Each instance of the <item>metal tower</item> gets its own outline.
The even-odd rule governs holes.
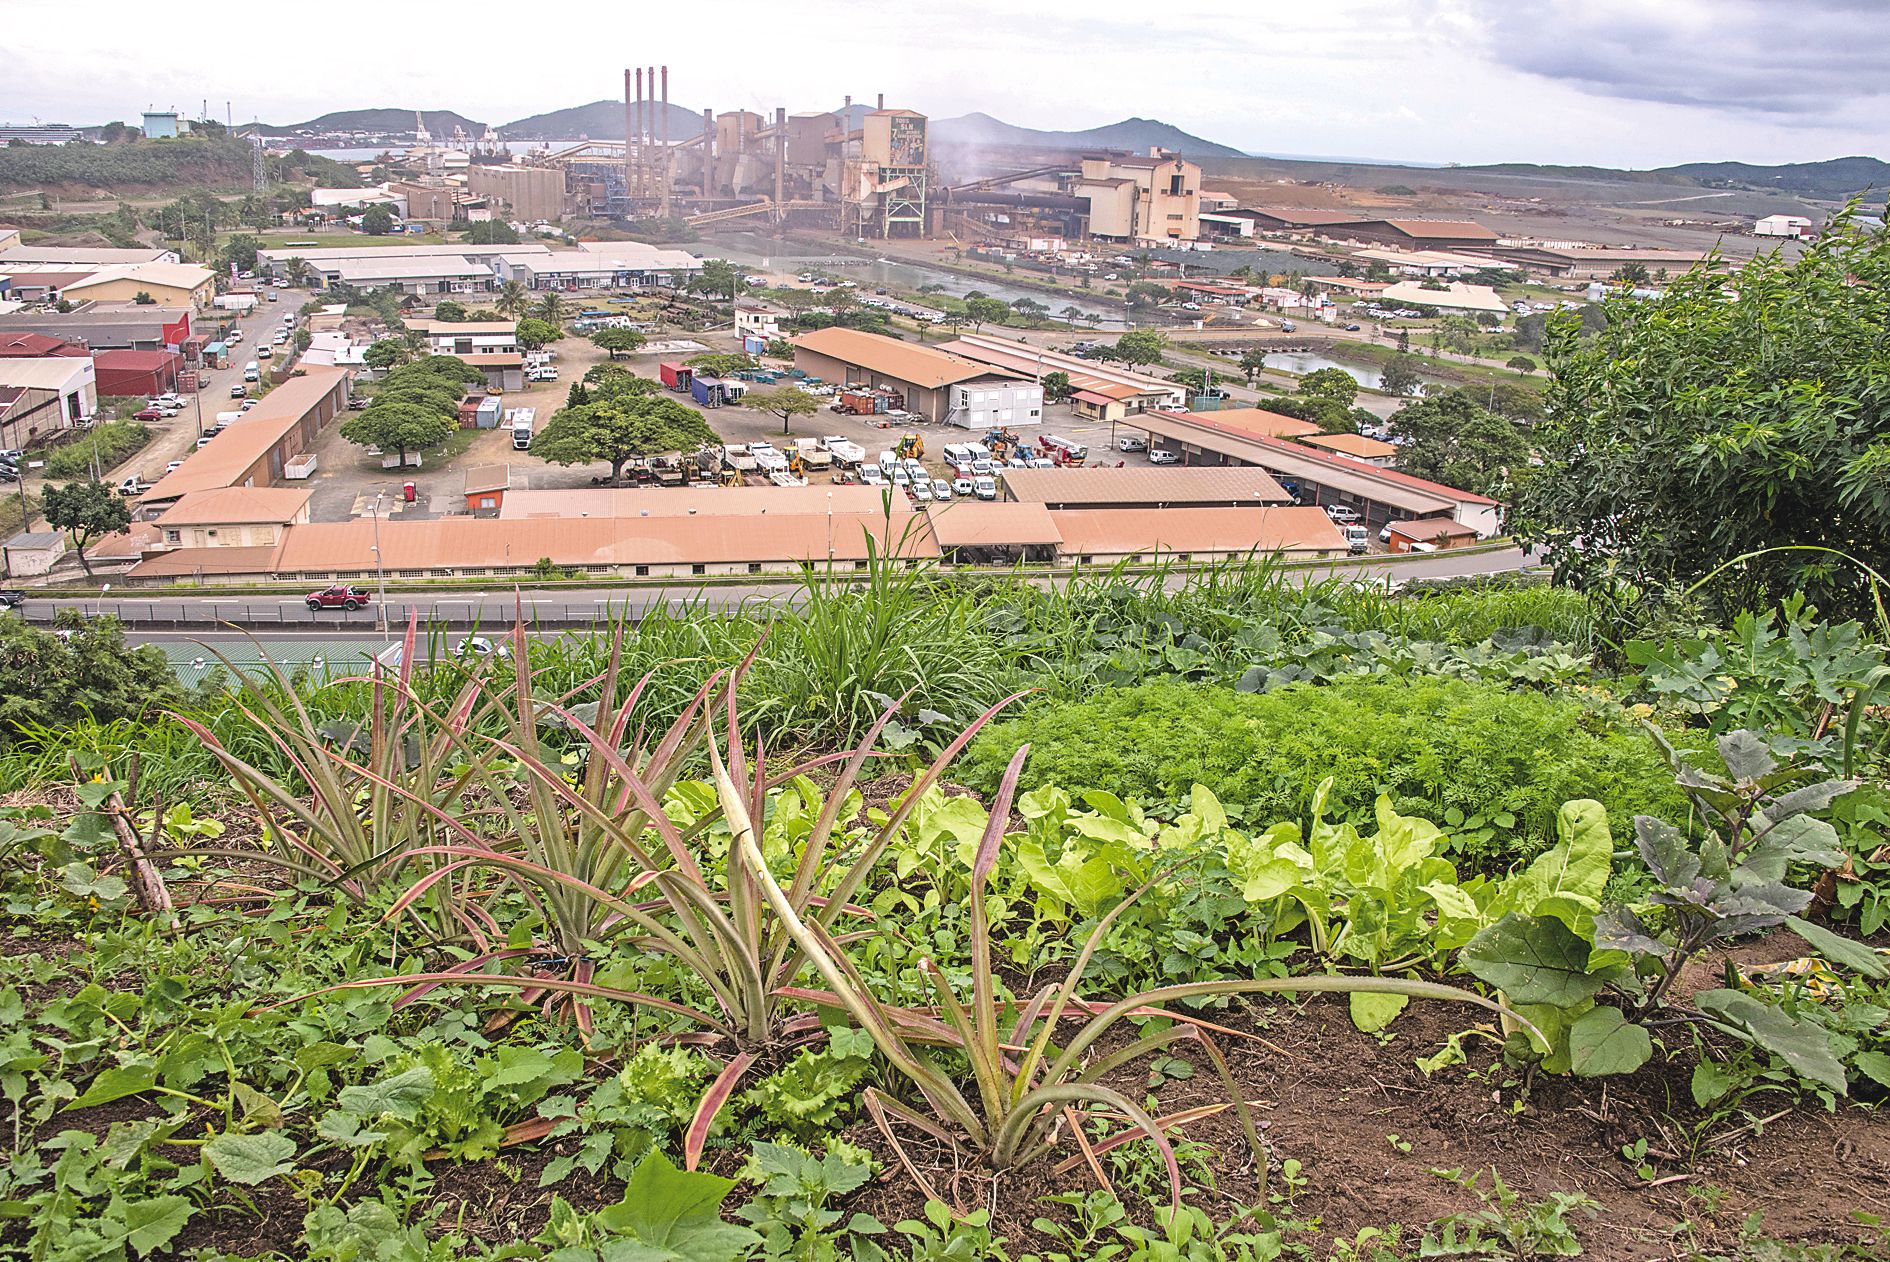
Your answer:
[[[252,150],[252,181],[254,193],[260,197],[267,195],[268,183],[265,149],[262,138],[258,132],[252,131],[250,138]]]

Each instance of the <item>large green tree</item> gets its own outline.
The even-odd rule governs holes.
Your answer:
[[[71,540],[83,570],[89,576],[93,573],[84,549],[94,540],[112,534],[128,533],[131,519],[127,500],[99,481],[86,481],[45,487],[41,499],[41,512],[50,526],[66,532]]]
[[[1421,379],[1408,354],[1398,354],[1387,360],[1381,372],[1380,389],[1386,393],[1399,398],[1415,394],[1422,383]]]
[[[974,329],[979,328],[986,322],[1002,324],[1010,313],[1011,307],[1000,299],[985,297],[967,298],[965,305],[967,313],[974,325]]]
[[[1757,257],[1733,279],[1699,266],[1671,282],[1659,302],[1616,296],[1606,302],[1606,328],[1585,342],[1571,319],[1551,321],[1545,347],[1552,379],[1536,441],[1543,462],[1518,484],[1511,528],[1546,552],[1562,576],[1587,584],[1615,575],[1643,586],[1687,585],[1736,560],[1707,593],[1734,607],[1802,591],[1829,613],[1868,607],[1865,575],[1824,548],[1843,552],[1883,573],[1890,570],[1890,235],[1838,216],[1796,261],[1778,252]]]
[[[613,485],[620,483],[623,466],[631,460],[694,449],[721,441],[700,413],[673,398],[659,394],[594,394],[589,402],[561,409],[532,441],[530,453],[555,464],[578,465],[603,461],[609,463]]]
[[[546,321],[530,318],[518,321],[515,331],[516,340],[521,347],[535,351],[552,342],[560,340],[564,337],[564,332],[559,326]]]
[[[1340,368],[1332,367],[1316,370],[1301,377],[1297,385],[1298,393],[1310,397],[1330,399],[1349,409],[1355,403],[1358,393],[1358,382],[1351,374]]]
[[[613,361],[624,355],[640,350],[647,342],[646,336],[640,332],[625,328],[612,327],[599,330],[591,335],[591,342],[599,348],[605,350]]]
[[[1121,360],[1133,365],[1159,364],[1167,348],[1167,337],[1159,331],[1152,329],[1136,329],[1122,334],[1118,339],[1114,349]]]
[[[339,430],[343,438],[358,445],[396,451],[403,467],[409,451],[424,451],[440,446],[457,431],[458,425],[455,416],[420,403],[377,399],[370,407],[343,422]]]
[[[766,390],[751,391],[743,401],[748,406],[780,417],[783,422],[783,435],[789,434],[793,417],[814,414],[819,408],[819,402],[806,391],[790,386]]]
[[[22,728],[68,729],[87,716],[102,722],[148,714],[179,699],[179,686],[162,651],[153,645],[133,646],[126,644],[121,623],[114,617],[84,617],[79,611],[68,609],[59,612],[52,631],[31,627],[14,618],[0,618],[0,750],[16,741]]]
[[[396,221],[392,211],[385,205],[377,204],[367,208],[362,217],[362,231],[369,235],[383,236],[391,234],[395,229]]]
[[[1407,404],[1390,418],[1389,429],[1400,444],[1397,468],[1407,473],[1484,495],[1498,490],[1529,458],[1529,446],[1514,422],[1482,406],[1474,389],[1450,389]]]

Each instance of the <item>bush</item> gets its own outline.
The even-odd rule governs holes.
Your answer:
[[[1538,367],[1537,361],[1529,356],[1520,354],[1512,357],[1506,362],[1506,366],[1512,369],[1529,373],[1535,372]]]
[[[1295,686],[1262,695],[1168,682],[1103,691],[1082,702],[1042,705],[979,736],[956,772],[965,782],[987,792],[996,785],[1013,750],[1025,742],[1033,748],[1023,776],[1026,789],[1053,783],[1074,794],[1093,789],[1149,798],[1183,795],[1198,781],[1226,802],[1243,804],[1250,825],[1303,817],[1316,786],[1333,775],[1337,810],[1368,819],[1378,791],[1388,792],[1398,811],[1439,820],[1511,814],[1515,824],[1464,846],[1468,866],[1496,872],[1552,843],[1555,812],[1565,800],[1588,796],[1601,800],[1618,828],[1637,812],[1685,818],[1667,767],[1649,737],[1631,728],[1610,728],[1602,715],[1579,702],[1452,679],[1415,681],[1349,680],[1322,687]]]
[[[59,480],[89,477],[93,468],[95,451],[99,469],[106,474],[115,466],[150,442],[151,432],[144,423],[129,421],[100,423],[81,438],[53,452],[47,457],[45,474],[48,479]]]

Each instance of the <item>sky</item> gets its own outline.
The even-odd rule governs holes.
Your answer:
[[[1006,0],[720,0],[694,4],[572,3],[538,9],[507,0],[401,5],[314,3],[196,10],[180,21],[145,0],[6,0],[0,34],[9,72],[0,83],[0,121],[94,124],[168,107],[244,120],[292,123],[338,108],[444,108],[492,124],[620,94],[625,64],[669,64],[671,102],[694,109],[837,109],[843,93],[948,117],[977,110],[1022,126],[1075,130],[1141,115],[1253,153],[1363,157],[1428,163],[1513,161],[1647,167],[1689,161],[1797,162],[1860,154],[1890,158],[1890,0],[1326,0],[1301,6],[1238,0],[1186,0],[1166,5],[1107,0],[1057,7]]]

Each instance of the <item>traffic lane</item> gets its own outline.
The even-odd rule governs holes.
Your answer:
[[[482,593],[441,597],[390,596],[385,604],[385,623],[403,627],[410,617],[451,625],[509,626],[518,615],[527,621],[579,625],[625,617],[640,620],[660,608],[676,614],[696,606],[722,611],[787,601],[797,589],[791,584],[767,587],[711,588],[696,590],[595,590],[567,593]],[[33,597],[20,612],[28,622],[49,623],[63,610],[74,610],[87,617],[111,615],[131,625],[208,629],[223,625],[238,625],[255,630],[373,632],[384,622],[378,601],[356,610],[310,608],[303,597],[184,596],[120,597],[109,596],[65,599]]]
[[[430,596],[392,595],[386,603],[386,625],[402,627],[414,612],[422,623],[438,622],[454,626],[507,626],[521,613],[527,621],[570,626],[628,617],[638,621],[660,607],[673,614],[700,607],[722,612],[793,602],[802,588],[796,582],[687,589],[584,589],[568,592],[530,591]],[[377,604],[353,612],[336,609],[310,610],[302,597],[183,596],[31,598],[21,612],[28,622],[51,622],[60,609],[75,609],[85,616],[115,615],[129,624],[189,632],[235,623],[260,634],[375,633],[383,622]],[[1290,571],[1306,582],[1340,579],[1375,582],[1438,579],[1494,575],[1520,570],[1530,563],[1520,549],[1510,548],[1307,567]],[[1171,587],[1187,583],[1190,574],[1177,571],[1166,580]],[[1063,581],[1062,576],[1042,575],[1029,580],[1048,586]]]

